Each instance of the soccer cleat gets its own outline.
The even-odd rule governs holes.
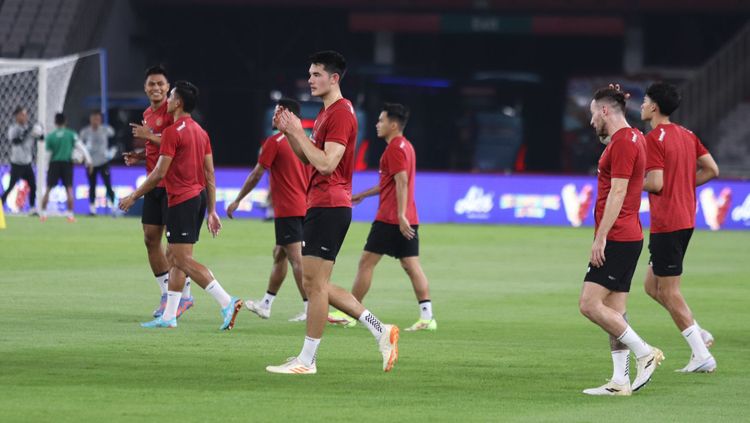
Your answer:
[[[46,222],[48,219],[47,215],[43,214],[42,213],[39,217],[40,222]]]
[[[284,374],[315,374],[317,371],[315,362],[310,366],[305,365],[298,357],[290,357],[284,364],[277,366],[267,366],[266,370],[271,373]]]
[[[628,396],[632,395],[632,391],[631,387],[629,383],[622,384],[618,384],[610,380],[608,383],[599,387],[586,389],[582,391],[585,394],[595,396]]]
[[[328,314],[328,323],[336,325],[340,325],[347,328],[353,327],[357,325],[357,320],[349,316],[343,312],[338,310],[334,310]]]
[[[386,372],[390,372],[398,358],[398,351],[399,329],[397,326],[387,324],[382,326],[384,330],[378,341],[380,351],[383,358],[383,370]]]
[[[242,306],[242,302],[241,299],[235,297],[231,297],[229,305],[221,310],[223,318],[223,322],[221,326],[220,325],[220,330],[231,330],[235,323],[236,317]]]
[[[251,300],[247,300],[244,304],[247,309],[263,319],[269,319],[271,311],[269,307],[263,307],[261,301],[255,302]]]
[[[69,223],[75,223],[76,221],[75,217],[73,215],[70,215],[66,216],[66,221]]]
[[[165,293],[161,295],[160,304],[154,311],[152,315],[153,315],[153,317],[157,318],[161,317],[163,313],[166,306],[167,300],[167,294]]]
[[[707,348],[711,348],[713,346],[714,342],[714,338],[712,334],[706,330],[701,328],[700,331],[701,337],[705,344]]]
[[[288,320],[291,322],[303,322],[307,320],[307,314],[304,312],[300,312],[300,313],[293,317]]]
[[[176,318],[171,320],[165,321],[160,317],[159,317],[149,322],[141,323],[142,328],[176,328],[177,326]]]
[[[437,328],[437,324],[435,318],[428,320],[423,320],[421,319],[405,330],[410,332],[424,330],[435,331]]]
[[[178,307],[176,314],[176,318],[179,318],[180,316],[194,305],[193,296],[185,298],[184,297],[180,299]]]
[[[698,360],[694,355],[692,355],[690,361],[684,368],[676,370],[674,371],[681,373],[711,373],[716,371],[717,365],[715,358],[712,356],[702,360]]]
[[[655,370],[665,358],[663,352],[657,348],[651,346],[651,352],[645,356],[637,359],[637,374],[635,379],[632,384],[632,391],[635,392],[645,386],[650,380]]]

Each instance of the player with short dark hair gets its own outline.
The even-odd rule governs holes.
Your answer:
[[[198,88],[186,81],[177,81],[167,101],[168,111],[174,118],[174,123],[164,130],[160,146],[160,155],[155,168],[143,183],[132,194],[120,200],[120,208],[126,211],[142,196],[150,191],[164,178],[168,198],[167,223],[168,256],[171,265],[167,303],[163,314],[152,321],[141,325],[147,328],[173,328],[177,326],[176,319],[186,275],[211,294],[220,306],[223,320],[220,330],[231,330],[242,304],[240,299],[229,295],[218,282],[211,271],[193,258],[193,246],[198,242],[200,231],[205,215],[210,233],[215,237],[221,228],[221,223],[216,211],[214,166],[210,140],[206,132],[191,116],[198,98]]]
[[[644,136],[639,130],[630,127],[624,115],[627,95],[616,84],[596,91],[590,106],[591,124],[606,147],[598,162],[598,192],[595,209],[595,233],[588,270],[585,276],[579,303],[581,313],[609,334],[614,371],[610,382],[600,387],[583,390],[586,395],[629,395],[649,382],[654,371],[664,358],[660,350],[649,345],[631,328],[626,319],[627,297],[643,244],[643,236],[639,214],[646,156]],[[637,358],[637,375],[631,386],[629,374],[629,349]]]
[[[91,158],[75,132],[66,127],[66,116],[62,113],[56,113],[54,119],[56,129],[45,137],[46,150],[51,154],[47,176],[47,188],[42,200],[42,208],[40,212],[40,220],[44,222],[47,218],[47,208],[50,191],[61,181],[66,190],[67,197],[66,201],[67,205],[66,217],[69,222],[75,222],[73,206],[74,202],[73,185],[73,166],[72,155],[74,150],[78,150],[83,156],[87,168],[91,168]]]
[[[34,145],[39,140],[44,139],[43,128],[38,124],[33,124],[29,122],[29,117],[26,108],[22,106],[17,106],[13,111],[14,122],[8,127],[7,136],[11,143],[10,162],[11,166],[9,186],[2,194],[0,207],[6,204],[8,196],[18,181],[25,180],[29,188],[29,205],[30,209],[29,214],[33,216],[38,213],[36,206],[36,180],[32,165]]]
[[[273,252],[273,265],[266,292],[263,298],[257,301],[248,300],[244,303],[248,309],[262,318],[266,319],[270,317],[273,302],[286,276],[288,264],[291,264],[293,275],[303,301],[304,311],[289,321],[306,321],[308,301],[302,283],[302,257],[301,248],[304,216],[306,212],[306,194],[309,177],[307,168],[295,155],[283,133],[276,133],[266,139],[262,145],[257,164],[248,176],[234,201],[227,206],[227,217],[232,218],[240,203],[255,187],[267,169],[270,173],[270,188],[275,198],[273,202],[276,243]],[[296,116],[300,117],[300,104],[292,99],[283,98],[278,101],[277,106],[291,111]]]
[[[159,152],[162,132],[173,123],[173,117],[168,111],[167,98],[170,88],[167,71],[161,66],[153,66],[146,69],[144,76],[144,90],[150,102],[150,106],[144,110],[141,124],[131,123],[132,133],[135,138],[145,140],[145,150],[137,152],[128,152],[123,154],[125,163],[130,166],[145,160],[146,170],[149,174],[154,170],[159,157]],[[167,195],[163,180],[156,187],[144,195],[141,221],[148,258],[150,266],[161,294],[159,305],[152,313],[154,317],[162,316],[167,300],[169,265],[162,242],[166,226],[167,208]],[[186,283],[177,313],[178,318],[195,303],[191,293],[191,284],[189,278]]]
[[[380,180],[378,185],[352,197],[352,203],[357,204],[365,198],[379,194],[379,207],[360,259],[357,274],[351,292],[360,303],[369,290],[373,275],[374,269],[384,255],[389,255],[399,260],[410,279],[419,304],[420,318],[406,331],[429,330],[437,330],[437,324],[432,312],[428,281],[420,264],[419,255],[418,218],[414,197],[416,166],[415,152],[411,143],[404,137],[403,133],[409,118],[409,109],[401,104],[387,103],[383,106],[376,125],[377,135],[385,140],[387,146],[381,157],[379,168]],[[329,322],[352,326],[356,324],[355,320],[339,312],[329,315]]]
[[[280,366],[268,366],[267,371],[274,373],[299,374],[316,374],[316,353],[324,330],[329,304],[345,312],[366,325],[376,339],[383,359],[383,370],[387,372],[391,370],[398,356],[398,343],[399,330],[396,326],[384,324],[366,309],[348,291],[329,283],[334,264],[351,222],[351,188],[358,123],[352,103],[342,96],[340,82],[346,71],[346,61],[342,55],[334,51],[323,51],[310,56],[309,81],[312,95],[323,99],[323,107],[316,118],[311,138],[307,136],[298,117],[288,110],[281,109],[274,115],[274,125],[285,134],[293,150],[302,162],[313,166],[307,197],[308,208],[303,225],[302,263],[304,288],[309,300],[306,336],[301,353]]]
[[[707,347],[713,344],[713,336],[698,325],[680,290],[681,277],[684,257],[695,226],[696,204],[695,188],[718,176],[719,168],[709,152],[694,133],[670,121],[670,116],[679,106],[681,100],[677,90],[672,84],[657,82],[648,87],[641,109],[641,118],[649,123],[652,129],[646,137],[647,153],[646,177],[643,189],[649,193],[651,223],[649,244],[650,260],[644,285],[646,292],[667,309],[692,351],[691,360],[680,372],[713,372],[716,368],[716,361]]]

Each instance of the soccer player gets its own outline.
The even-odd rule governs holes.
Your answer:
[[[718,176],[719,168],[711,155],[695,134],[685,128],[670,121],[670,116],[678,107],[681,99],[675,87],[667,83],[657,82],[648,87],[641,109],[641,118],[649,122],[652,129],[646,138],[647,152],[646,179],[643,187],[649,194],[651,221],[649,245],[650,261],[644,285],[648,294],[667,309],[692,351],[691,360],[679,372],[714,372],[717,366],[716,361],[707,348],[713,341],[713,336],[698,325],[680,290],[681,275],[683,270],[683,260],[695,225],[696,205],[695,188]]]
[[[91,165],[91,158],[75,132],[66,127],[66,119],[63,113],[57,113],[54,118],[56,129],[45,137],[45,145],[47,150],[51,152],[51,155],[47,177],[47,188],[42,200],[42,208],[40,212],[40,220],[43,222],[47,220],[47,206],[51,189],[61,180],[66,189],[67,199],[66,197],[67,209],[65,216],[69,222],[75,222],[73,211],[74,197],[72,184],[73,178],[73,169],[72,154],[74,149],[78,150],[83,154],[86,166],[90,169]]]
[[[383,370],[387,372],[391,370],[398,356],[398,327],[382,323],[347,291],[330,283],[334,263],[351,221],[351,189],[357,131],[358,124],[352,103],[342,96],[340,84],[346,69],[346,61],[342,55],[333,51],[324,51],[311,55],[308,80],[312,95],[323,99],[323,107],[315,120],[312,135],[309,139],[302,126],[300,119],[288,110],[279,109],[274,117],[274,125],[285,134],[293,150],[302,162],[313,166],[307,198],[308,209],[303,224],[302,264],[304,289],[309,299],[306,335],[301,354],[278,366],[268,366],[267,371],[274,373],[299,374],[316,374],[316,353],[324,330],[329,304],[345,312],[366,325],[376,339],[383,359]]]
[[[0,207],[6,203],[9,194],[19,180],[25,180],[29,187],[29,201],[30,210],[29,214],[33,216],[37,214],[36,205],[36,182],[34,172],[32,166],[34,144],[38,140],[43,138],[43,130],[39,124],[32,125],[29,121],[28,114],[26,108],[19,106],[14,110],[13,114],[15,121],[8,127],[7,136],[11,143],[11,149],[10,160],[11,166],[10,181],[8,187],[2,195],[2,203]]]
[[[376,125],[377,135],[385,140],[387,146],[380,160],[379,172],[380,180],[378,185],[352,197],[352,203],[357,204],[365,198],[379,194],[379,207],[360,260],[358,270],[351,293],[361,303],[370,288],[374,269],[384,254],[398,259],[411,281],[420,307],[420,318],[406,331],[429,330],[437,330],[437,323],[433,316],[428,281],[422,269],[419,259],[418,218],[414,197],[414,186],[416,163],[415,152],[411,143],[404,137],[403,132],[409,117],[409,109],[401,104],[390,104],[386,103],[380,114]],[[353,320],[345,322],[350,327],[357,322]]]
[[[595,209],[595,235],[591,251],[589,267],[585,276],[579,303],[581,313],[609,334],[614,370],[611,381],[601,387],[583,390],[586,395],[629,395],[649,382],[655,369],[664,358],[663,353],[645,342],[630,326],[625,318],[627,297],[643,244],[643,235],[638,213],[640,205],[646,159],[645,142],[643,135],[639,130],[630,127],[625,118],[626,94],[617,86],[610,85],[597,91],[590,105],[591,124],[606,147],[598,162],[598,192]],[[631,386],[629,374],[629,349],[637,358],[637,374]]]
[[[106,194],[108,201],[108,205],[114,215],[116,209],[114,205],[114,200],[115,194],[112,188],[108,154],[109,146],[109,138],[114,137],[114,130],[109,124],[103,124],[101,112],[97,110],[90,113],[89,118],[89,125],[85,127],[79,132],[79,136],[89,152],[92,158],[92,167],[88,173],[89,185],[89,212],[91,216],[96,216],[96,184],[97,174],[100,174],[106,188]]]
[[[134,192],[120,201],[120,208],[126,212],[136,200],[153,189],[164,179],[168,198],[167,223],[168,257],[171,265],[167,303],[163,314],[152,321],[141,325],[147,328],[173,328],[177,326],[176,319],[179,304],[187,275],[214,297],[220,306],[223,320],[220,330],[231,330],[242,304],[240,299],[229,295],[222,287],[208,268],[193,259],[193,246],[197,242],[204,217],[208,213],[207,226],[214,238],[222,227],[215,208],[215,178],[211,146],[208,134],[190,117],[198,99],[198,90],[191,82],[177,81],[168,98],[168,112],[174,116],[174,123],[164,130],[160,146],[160,155],[155,168]]]
[[[245,301],[246,308],[265,320],[270,317],[273,302],[286,276],[289,262],[291,264],[293,275],[304,304],[304,310],[289,321],[305,321],[308,301],[302,285],[302,254],[301,250],[303,218],[306,212],[306,197],[308,178],[306,166],[296,157],[283,133],[277,133],[267,138],[263,143],[257,164],[248,176],[234,201],[227,206],[227,216],[233,219],[233,214],[242,199],[254,189],[266,170],[270,170],[270,187],[277,201],[273,201],[276,244],[273,251],[273,265],[266,293],[260,301]],[[283,98],[278,101],[277,108],[282,107],[290,111],[296,116],[300,117],[300,104],[292,99]]]
[[[149,174],[154,170],[159,157],[159,149],[162,131],[173,123],[173,116],[168,112],[167,99],[170,88],[166,71],[162,66],[155,66],[147,69],[145,73],[144,90],[150,102],[150,106],[143,112],[143,125],[131,123],[133,136],[145,140],[145,150],[141,152],[128,152],[123,155],[126,165],[131,166],[145,159],[146,169]],[[163,180],[153,189],[144,195],[142,214],[142,225],[149,263],[161,293],[160,303],[153,313],[153,317],[161,316],[166,305],[167,298],[169,271],[169,264],[162,243],[162,239],[165,230],[167,210],[167,195]],[[191,292],[191,284],[189,278],[186,282],[177,312],[178,317],[194,305],[194,301]]]

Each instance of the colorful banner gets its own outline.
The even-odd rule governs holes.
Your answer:
[[[569,176],[530,176],[419,172],[416,181],[416,201],[421,223],[462,223],[571,226],[592,226],[597,183],[595,177]],[[700,187],[697,191],[697,206],[696,227],[702,229],[750,230],[750,182],[717,180]],[[223,217],[226,204],[234,200],[250,169],[222,169],[217,169],[217,204]],[[265,175],[252,193],[242,201],[236,213],[237,217],[264,218],[269,179]],[[141,167],[123,167],[112,167],[113,186],[118,198],[129,194],[146,178],[145,170]],[[83,166],[76,166],[74,174],[75,213],[88,214],[88,185]],[[372,221],[375,215],[379,199],[373,196],[354,208],[352,217],[357,221]],[[28,187],[20,182],[9,197],[6,208],[15,213],[25,210]],[[360,192],[377,184],[379,174],[373,170],[354,173],[354,192]],[[65,209],[65,190],[59,186],[51,191],[49,208],[51,212]],[[100,213],[108,213],[104,185],[97,186],[96,204]],[[644,193],[641,201],[640,216],[644,228],[650,224],[648,196]],[[0,168],[0,180],[7,186],[10,170]],[[130,213],[137,215],[141,211],[138,203]]]

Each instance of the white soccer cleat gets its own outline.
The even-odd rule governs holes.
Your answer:
[[[645,386],[650,380],[655,370],[665,358],[664,353],[659,349],[651,346],[651,353],[643,357],[637,359],[637,374],[635,379],[632,384],[632,391],[635,392]]]
[[[303,322],[307,320],[307,314],[304,312],[300,312],[300,313],[293,317],[288,320],[291,322]]]
[[[315,362],[310,366],[305,365],[298,357],[290,357],[284,364],[277,366],[267,366],[266,370],[271,373],[282,374],[315,374],[317,371]]]
[[[713,346],[714,342],[714,338],[712,334],[706,330],[701,328],[700,332],[701,336],[701,337],[707,348],[711,348]]]
[[[608,383],[599,387],[586,389],[582,391],[585,394],[595,396],[628,396],[632,395],[632,391],[631,387],[629,383],[622,384],[618,384],[610,380]]]
[[[383,370],[388,373],[393,367],[398,358],[398,351],[399,329],[396,325],[386,325],[388,324],[382,326],[384,330],[378,341],[380,351],[383,358]]]
[[[685,373],[711,373],[715,371],[717,367],[716,359],[712,356],[701,360],[698,360],[693,354],[688,364],[684,368],[676,370],[676,372]]]
[[[254,313],[263,319],[269,319],[271,312],[270,308],[264,307],[262,306],[260,300],[259,302],[255,302],[251,300],[248,300],[244,302],[246,308],[250,311]]]

